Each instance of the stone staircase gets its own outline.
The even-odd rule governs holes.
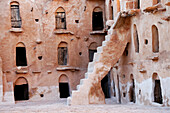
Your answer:
[[[73,91],[72,92],[72,96],[68,98],[68,103],[70,98],[71,103],[69,104],[73,105],[98,104],[103,104],[105,103],[105,99],[104,94],[101,87],[101,81],[107,74],[110,70],[112,66],[113,67],[122,55],[130,36],[130,18],[128,17],[123,17],[121,13],[119,13],[117,17],[116,21],[113,26],[112,26],[108,32],[108,36],[107,34],[105,38],[105,41],[102,42],[102,46],[97,48],[97,53],[94,54],[94,58],[92,63],[91,61],[88,66],[88,70],[85,74],[85,78],[80,80],[80,84],[77,86],[77,90]]]

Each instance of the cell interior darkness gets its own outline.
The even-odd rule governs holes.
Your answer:
[[[26,52],[26,51],[25,47],[16,47],[16,65],[19,66],[27,66]]]
[[[160,80],[155,80],[154,94],[154,102],[156,102],[162,104],[162,93],[161,89]]]
[[[92,62],[93,61],[94,53],[98,52],[96,51],[98,50],[90,50],[89,48],[89,62]]]
[[[101,84],[103,92],[104,92],[105,98],[111,98],[111,93],[110,89],[111,87],[110,76],[110,72],[102,79]]]
[[[101,12],[93,12],[93,23],[92,21],[93,25],[93,29],[94,31],[97,30],[103,30],[104,27],[103,22],[103,13]]]
[[[25,84],[21,85],[15,85],[14,90],[14,96],[16,101],[21,100],[28,100],[29,98],[28,88],[28,84]]]
[[[60,98],[66,98],[70,96],[69,89],[69,84],[67,83],[59,83],[59,88],[60,94]]]

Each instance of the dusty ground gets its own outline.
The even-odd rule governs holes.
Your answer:
[[[42,113],[170,113],[170,108],[166,107],[158,107],[144,106],[140,106],[133,104],[128,104],[124,105],[120,104],[116,104],[114,101],[112,104],[107,100],[108,105],[95,105],[77,106],[67,106],[66,103],[66,99],[62,99],[58,101],[51,101],[33,102],[27,101],[18,102],[14,105],[1,105],[0,108],[0,113],[37,113],[35,112]]]

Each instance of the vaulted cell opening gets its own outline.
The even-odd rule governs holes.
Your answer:
[[[27,62],[26,53],[26,49],[24,44],[20,42],[20,43],[17,44],[16,49],[16,66],[27,66]]]
[[[101,8],[100,7],[96,7],[95,9],[94,7],[93,13],[93,17],[92,21],[93,31],[99,30],[103,30],[104,26],[103,21],[103,12]]]
[[[22,23],[20,15],[20,11],[19,4],[18,2],[11,2],[11,27],[14,28],[21,28]]]
[[[105,98],[111,98],[111,83],[110,76],[110,72],[101,80],[101,84],[103,92],[105,96]]]
[[[133,74],[131,74],[130,76],[130,80],[131,84],[130,82],[131,86],[130,84],[129,94],[129,98],[130,102],[136,103],[134,102],[136,102],[135,91],[135,84]]]
[[[66,29],[66,14],[64,8],[61,7],[57,9],[55,13],[56,25],[56,29]]]
[[[135,49],[136,54],[137,53],[139,53],[139,38],[137,28],[135,24],[133,27],[133,37]]]
[[[159,78],[157,73],[154,73],[152,77],[153,83],[153,97],[154,95],[153,101],[157,103],[162,104],[163,102],[162,93],[161,82]]]
[[[98,52],[97,51],[97,44],[98,43],[94,42],[90,44],[89,49],[89,62],[92,62],[94,57],[94,53]]]
[[[159,36],[158,29],[154,24],[152,27],[152,50],[154,53],[158,53],[159,51]]]
[[[69,85],[69,80],[67,76],[65,75],[61,75],[59,79],[59,88],[60,94],[60,98],[66,98],[70,96]]]
[[[29,88],[27,80],[23,77],[20,77],[20,79],[19,77],[15,83],[14,90],[14,95],[15,101],[28,100],[29,98]]]
[[[68,46],[67,48],[68,44],[65,42],[61,42],[58,47],[58,64],[61,65],[67,65],[68,59]]]

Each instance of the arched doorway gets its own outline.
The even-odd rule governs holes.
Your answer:
[[[68,61],[68,46],[67,48],[68,44],[65,42],[61,42],[58,47],[58,64],[61,65],[67,65]]]
[[[94,7],[93,14],[92,24],[93,26],[93,31],[99,30],[103,30],[104,26],[103,21],[103,11],[100,7],[96,7],[95,9]]]
[[[25,45],[21,42],[17,44],[16,47],[16,66],[27,66],[27,61],[26,54],[26,50]]]
[[[153,73],[152,79],[153,81],[153,93],[154,99],[153,97],[154,100],[153,101],[157,103],[162,104],[163,103],[162,94],[161,83],[157,73]]]
[[[60,94],[60,98],[66,98],[70,96],[69,85],[69,81],[67,76],[63,74],[63,76],[62,74],[59,78],[59,88]]]
[[[130,80],[131,84],[129,91],[129,98],[130,102],[131,102],[135,103],[136,99],[135,94],[135,84],[133,74],[130,75],[130,78],[131,82]]]
[[[56,10],[55,14],[56,24],[56,29],[66,29],[66,16],[64,8],[60,7]]]
[[[137,53],[139,53],[139,38],[137,28],[137,27],[134,23],[133,30],[133,37],[134,41],[135,51]]]
[[[19,3],[15,1],[13,2],[11,2],[11,27],[14,28],[21,28],[22,22],[20,15],[20,10]]]
[[[28,100],[29,98],[29,88],[27,80],[23,77],[20,77],[20,79],[19,77],[15,83],[14,89],[14,93],[15,101],[22,100]]]
[[[159,51],[159,36],[158,29],[154,24],[152,27],[152,50],[154,53],[158,53]]]

